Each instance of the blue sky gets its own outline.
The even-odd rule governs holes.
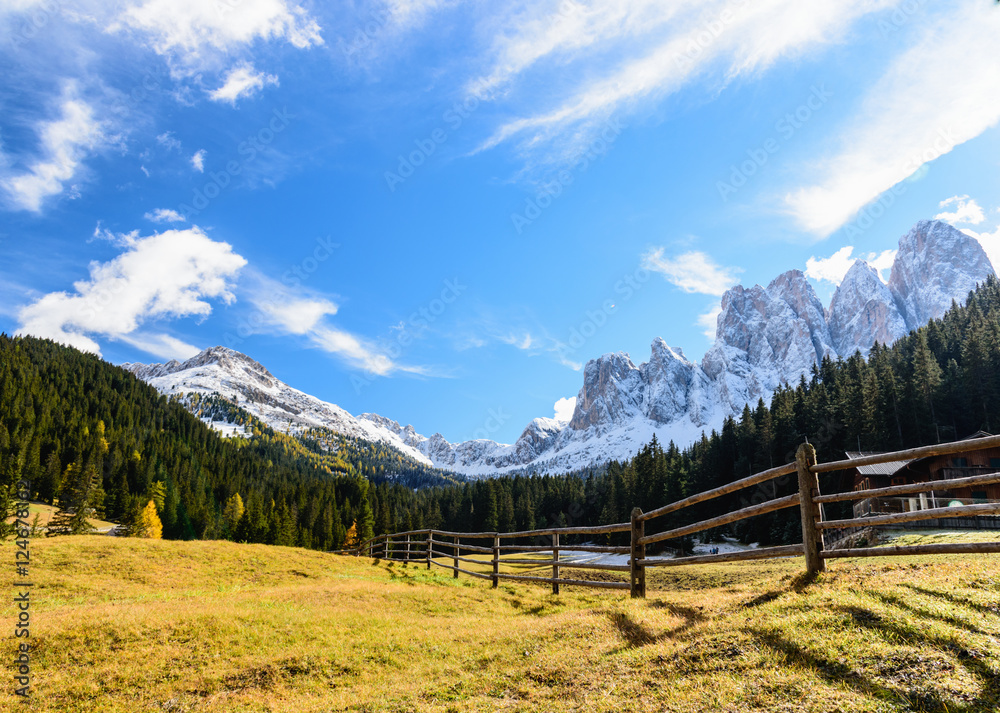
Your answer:
[[[288,0],[131,0],[113,5],[87,0],[12,0],[0,13],[0,330],[48,337],[100,354],[111,362],[180,360],[219,343],[247,352],[291,385],[357,412],[374,411],[454,441],[483,435],[511,443],[530,419],[568,406],[582,384],[581,365],[608,351],[627,351],[638,365],[658,335],[696,361],[710,345],[719,297],[732,284],[767,283],[785,269],[805,269],[825,303],[855,256],[888,266],[898,238],[919,219],[940,216],[980,238],[990,255],[1000,254],[1000,56],[1000,8],[985,0],[946,3],[845,0],[838,3],[538,0],[502,3],[410,0],[326,4]]]

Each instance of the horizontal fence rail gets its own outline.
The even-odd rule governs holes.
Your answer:
[[[1000,447],[1000,436],[991,436],[818,464],[814,447],[806,443],[798,448],[795,462],[776,467],[643,513],[639,508],[633,509],[629,522],[608,525],[537,529],[513,532],[456,532],[433,529],[422,529],[376,536],[351,549],[336,550],[334,554],[366,556],[386,561],[437,566],[452,572],[490,581],[495,589],[501,580],[547,584],[558,595],[561,585],[621,590],[628,589],[633,597],[645,597],[647,568],[749,561],[804,556],[807,575],[824,571],[828,559],[940,554],[1000,554],[1000,542],[825,549],[824,533],[831,530],[883,526],[916,521],[1000,516],[1000,503],[967,504],[843,519],[825,520],[822,504],[894,497],[1000,483],[1000,472],[839,493],[820,494],[817,474],[865,466]],[[791,507],[800,508],[803,541],[799,544],[749,549],[735,552],[673,557],[646,557],[646,547]],[[791,474],[797,474],[799,492],[646,536],[646,522]],[[585,544],[571,545],[560,537],[609,535],[630,532],[630,546]],[[589,580],[563,577],[563,570],[629,574],[629,581]],[[501,571],[500,566],[551,570],[551,576]],[[627,564],[590,561],[605,555],[628,555]],[[535,538],[540,544],[517,544],[527,538]],[[485,567],[490,571],[477,571],[461,564]],[[488,541],[473,545],[461,540]],[[596,555],[588,559],[579,559],[579,555]]]

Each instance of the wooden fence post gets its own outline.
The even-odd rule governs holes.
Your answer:
[[[459,565],[459,560],[458,558],[460,553],[459,538],[458,536],[455,536],[453,549],[454,563],[453,578],[459,578],[459,573],[458,569]]]
[[[554,580],[552,586],[552,593],[558,595],[560,591],[558,579],[559,579],[559,568],[558,564],[559,558],[559,533],[557,532],[552,535],[553,560],[555,563],[552,568],[552,576]]]
[[[426,551],[426,566],[429,571],[431,569],[432,551],[432,544],[433,530],[429,531],[427,536]]]
[[[646,598],[645,566],[638,563],[645,558],[645,545],[638,542],[644,537],[644,520],[638,519],[642,514],[641,508],[635,507],[631,513],[631,540],[630,569],[631,579],[630,592],[632,598]]]
[[[493,566],[492,588],[497,588],[499,580],[498,574],[499,574],[500,539],[499,534],[494,535],[493,552],[493,558],[492,562]]]
[[[803,540],[807,574],[812,575],[826,570],[825,560],[819,556],[824,547],[823,532],[817,527],[817,523],[822,521],[820,505],[813,499],[819,495],[818,475],[809,469],[817,463],[815,448],[810,444],[806,443],[799,446],[796,457],[799,485],[800,505]]]
[[[407,534],[406,538],[406,542],[405,559],[407,564],[409,563],[411,554],[411,535]]]

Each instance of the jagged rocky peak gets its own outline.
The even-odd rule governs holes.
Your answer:
[[[576,430],[583,430],[589,427],[617,422],[641,413],[642,391],[642,374],[625,352],[618,352],[604,355],[587,363],[584,369],[584,383],[578,395],[575,411],[568,427]]]
[[[652,342],[650,360],[639,368],[645,385],[643,414],[655,423],[663,424],[675,421],[686,413],[690,414],[694,423],[701,423],[704,407],[702,396],[707,380],[696,364],[688,360],[680,348],[671,347],[661,338],[657,338]]]
[[[904,320],[887,285],[883,283],[876,270],[863,260],[856,260],[834,293],[828,313],[828,320],[834,346],[838,354],[845,358],[859,351],[866,356],[876,342],[887,345],[906,335],[908,331]]]
[[[735,361],[745,360],[750,368],[768,370],[770,378],[762,379],[768,383],[788,374],[793,380],[801,373],[806,373],[815,361],[833,353],[832,341],[821,302],[801,271],[793,270],[780,275],[765,288],[756,285],[749,289],[739,286],[730,289],[723,296],[716,343],[705,357],[706,372],[714,380]]]
[[[916,329],[931,320],[939,318],[950,308],[953,298],[963,302],[968,293],[994,273],[994,268],[978,240],[941,221],[921,220],[900,240],[898,252],[893,265],[889,281],[889,289],[909,330]]]

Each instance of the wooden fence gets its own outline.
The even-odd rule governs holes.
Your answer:
[[[629,523],[587,527],[551,528],[509,533],[487,532],[458,533],[427,529],[378,536],[340,554],[364,555],[393,562],[421,562],[451,570],[456,578],[462,573],[491,581],[495,588],[501,579],[549,584],[557,595],[562,585],[630,590],[631,597],[646,597],[646,568],[804,556],[808,575],[825,570],[827,559],[837,558],[940,554],[1000,553],[1000,542],[949,544],[827,550],[823,547],[826,530],[892,525],[928,519],[1000,515],[1000,503],[939,508],[838,520],[824,520],[823,504],[886,497],[1000,482],[1000,473],[824,495],[820,493],[818,474],[881,463],[1000,447],[1000,436],[992,436],[819,464],[813,445],[800,445],[795,461],[680,500],[646,513],[635,507]],[[687,536],[753,517],[792,507],[800,507],[803,543],[736,552],[671,558],[646,557],[647,545]],[[680,510],[791,474],[797,474],[799,492],[694,523],[646,536],[645,523]],[[630,546],[567,545],[559,536],[599,535],[630,532]],[[628,564],[607,564],[560,559],[560,551],[602,554],[628,554]],[[564,570],[585,570],[629,573],[629,581],[606,581],[563,577]],[[552,566],[551,578],[500,572],[500,565]],[[492,573],[477,572],[460,564],[492,565]],[[550,538],[551,544],[516,544],[530,538]],[[551,559],[518,559],[533,553],[548,555]],[[472,545],[461,540],[486,540],[491,546]]]

